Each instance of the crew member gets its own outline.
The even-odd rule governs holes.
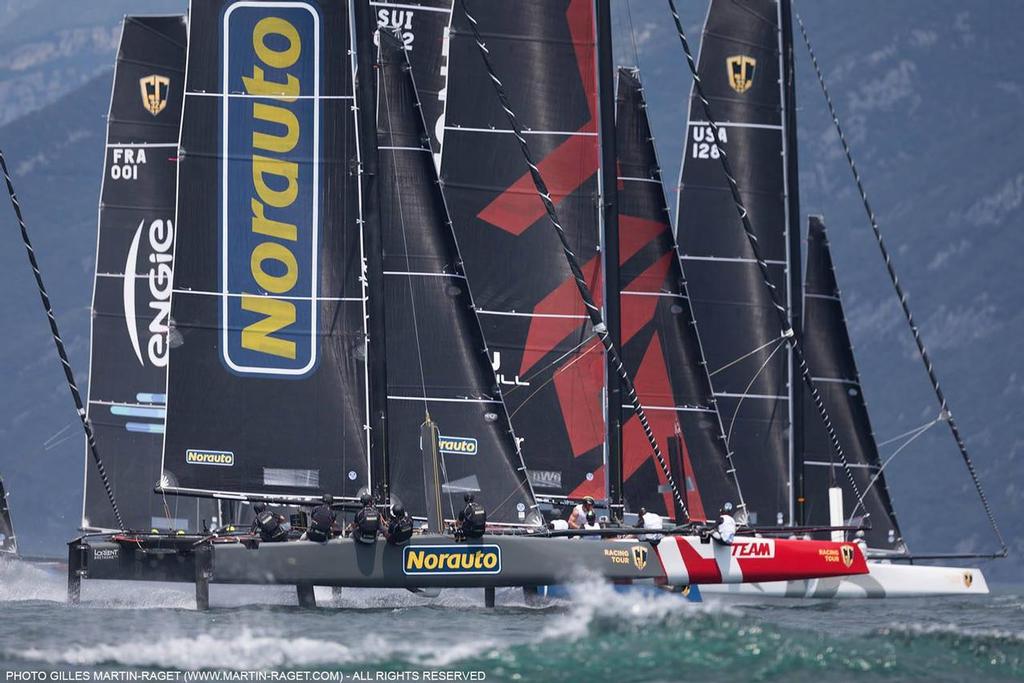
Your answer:
[[[363,493],[360,498],[361,508],[357,512],[353,521],[348,530],[355,540],[364,543],[371,544],[375,542],[381,527],[380,513],[374,504],[372,496],[368,493]]]
[[[388,540],[391,544],[399,546],[407,544],[411,539],[413,532],[413,522],[411,517],[400,503],[392,506],[392,512],[391,519],[388,525],[386,534]]]
[[[567,521],[562,519],[554,519],[549,522],[547,526],[549,530],[556,531],[568,530],[569,528]]]
[[[304,536],[307,540],[318,542],[326,542],[333,536],[337,516],[333,509],[333,497],[329,494],[325,494],[320,505],[314,507],[310,514],[309,526]]]
[[[725,502],[720,509],[717,523],[710,535],[717,542],[728,545],[732,543],[736,533],[736,522],[733,516],[733,506],[731,502]]]
[[[586,517],[587,513],[593,511],[594,507],[594,498],[588,495],[584,497],[583,502],[575,506],[569,517],[568,522],[569,528],[574,529],[583,528],[586,522]]]
[[[642,506],[638,513],[637,521],[635,525],[637,528],[661,530],[664,526],[663,518],[655,513],[649,512]],[[642,540],[647,540],[656,543],[662,539],[662,534],[645,534],[639,537]]]
[[[479,538],[483,536],[486,529],[487,515],[483,506],[475,501],[475,495],[468,493],[463,497],[466,504],[463,510],[458,514],[459,526],[462,536],[468,538]]]
[[[282,542],[287,540],[287,531],[284,516],[268,508],[263,502],[254,504],[253,509],[255,514],[250,533],[258,534],[262,542]]]

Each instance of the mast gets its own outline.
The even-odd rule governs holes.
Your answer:
[[[615,348],[620,348],[621,327],[620,300],[618,293],[619,271],[619,238],[617,182],[617,159],[615,121],[615,105],[610,0],[595,0],[595,17],[598,85],[598,125],[600,140],[600,167],[598,185],[598,194],[605,295],[604,300],[604,316],[609,332],[609,340]],[[623,402],[621,381],[610,357],[606,356],[605,379],[605,402],[607,485],[609,505],[614,508],[623,504],[622,406]]]
[[[357,153],[359,161],[360,227],[363,236],[367,303],[367,359],[369,379],[369,455],[371,492],[386,502],[390,496],[387,436],[387,371],[385,301],[383,283],[383,248],[380,225],[380,199],[378,181],[377,119],[372,37],[377,24],[368,2],[356,0],[350,3],[353,27],[352,44],[355,48],[356,74],[355,92],[357,112]]]
[[[800,241],[802,232],[800,218],[796,106],[796,92],[792,16],[792,0],[780,0],[780,12],[782,76],[785,141],[784,146],[786,187],[788,264],[787,269],[788,280],[787,297],[790,325],[797,339],[802,339],[802,298],[799,294],[802,286]],[[803,409],[804,389],[794,370],[793,350],[791,346],[788,350],[789,360],[789,392],[790,426],[789,430],[790,478],[792,493],[791,524],[803,525],[805,521],[803,475],[804,437],[804,413]]]

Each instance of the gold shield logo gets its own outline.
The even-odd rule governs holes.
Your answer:
[[[750,56],[742,55],[735,55],[726,58],[727,73],[730,86],[737,92],[741,94],[745,92],[752,86],[755,72],[756,60]]]
[[[848,568],[853,564],[854,556],[854,550],[853,546],[847,545],[843,545],[841,548],[841,555],[844,566]]]
[[[632,561],[637,570],[643,570],[647,564],[648,550],[642,546],[634,546],[631,550]]]
[[[168,77],[153,74],[140,79],[140,87],[142,100],[144,108],[151,113],[154,117],[164,110],[167,104],[170,81]]]
[[[970,588],[973,583],[973,574],[969,571],[965,571],[963,574],[963,583],[966,588]]]

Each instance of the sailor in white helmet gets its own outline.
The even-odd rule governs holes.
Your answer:
[[[578,529],[583,528],[586,524],[586,517],[589,512],[593,511],[595,502],[593,497],[588,495],[584,497],[582,502],[574,507],[568,519],[568,527],[572,529]]]
[[[732,543],[736,533],[736,522],[733,516],[733,506],[731,502],[726,502],[722,506],[719,512],[719,517],[715,527],[710,534],[713,539],[720,543],[728,545]]]
[[[660,516],[653,512],[649,512],[642,506],[638,512],[637,521],[635,525],[638,528],[662,530],[664,527],[664,521]],[[645,534],[639,537],[642,540],[648,540],[656,543],[662,539],[662,534]]]

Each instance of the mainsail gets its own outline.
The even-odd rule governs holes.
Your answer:
[[[616,127],[618,162],[619,240],[619,287],[621,306],[621,345],[623,360],[634,381],[652,427],[665,453],[670,453],[676,482],[685,482],[686,501],[691,519],[713,518],[719,506],[726,501],[740,504],[738,487],[725,442],[673,235],[638,71],[622,68],[618,69]],[[633,512],[643,505],[650,511],[675,516],[672,498],[630,405],[622,407],[625,504]]]
[[[820,217],[810,216],[809,224],[804,296],[804,346],[815,385],[828,410],[863,498],[860,505],[839,463],[834,460],[830,441],[812,403],[806,401],[804,472],[806,523],[812,525],[828,525],[830,521],[827,489],[831,486],[842,486],[844,495],[844,517],[856,525],[862,524],[865,513],[870,513],[870,529],[865,533],[869,547],[896,550],[905,550],[883,473],[849,336],[825,227]]]
[[[7,501],[7,495],[2,479],[0,479],[0,553],[17,554],[17,543],[9,508]]]
[[[172,323],[178,344],[170,349],[167,395],[168,414],[163,460],[165,490],[258,497],[311,497],[326,493],[351,498],[370,483],[368,453],[369,436],[366,315],[360,279],[364,268],[356,186],[357,152],[347,3],[196,2],[192,4],[186,96],[181,133]]]
[[[796,514],[792,483],[796,455],[789,431],[794,418],[791,392],[792,360],[775,312],[736,211],[718,156],[719,150],[697,97],[692,96],[680,183],[677,233],[694,313],[697,320],[729,446],[739,471],[759,485],[744,491],[751,524],[794,523]],[[777,0],[755,0],[741,4],[727,0],[712,0],[704,28],[698,67],[703,86],[715,112],[749,216],[779,298],[793,310],[799,305],[799,294],[789,284],[799,268],[798,238],[790,231],[788,160],[785,98],[782,85],[781,8]]]
[[[152,489],[159,479],[165,416],[165,377],[169,346],[176,338],[169,334],[172,255],[176,229],[174,218],[177,143],[183,96],[187,30],[185,16],[128,17],[124,19],[113,80],[99,216],[94,287],[88,413],[124,521],[130,529],[179,529],[198,532],[204,519],[212,522],[215,511],[209,502],[154,494]],[[118,527],[98,474],[86,454],[82,529],[113,529]]]
[[[420,426],[428,417],[438,424],[445,516],[461,508],[463,493],[473,493],[488,511],[490,522],[523,523],[532,511],[533,501],[523,464],[488,354],[438,181],[414,79],[402,42],[387,31],[381,31],[378,86],[378,163],[387,337],[389,455],[392,497],[402,501],[411,514],[425,516],[424,459],[421,455]]]
[[[605,496],[604,444],[606,432],[603,399],[605,364],[603,348],[593,333],[556,237],[550,228],[497,98],[482,95],[490,85],[463,12],[454,12],[449,47],[449,76],[441,175],[462,257],[516,434],[521,438],[531,482],[538,496]],[[596,99],[594,9],[592,0],[532,0],[514,3],[468,2],[477,15],[490,56],[528,136],[567,233],[592,289],[600,293],[599,217],[597,201],[599,157]]]

